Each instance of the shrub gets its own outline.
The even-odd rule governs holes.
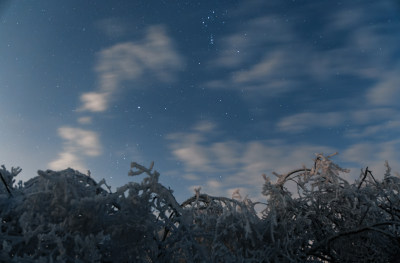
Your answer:
[[[181,204],[176,201],[171,190],[159,183],[159,173],[153,170],[153,164],[148,168],[133,162],[129,175],[147,174],[141,183],[129,183],[112,192],[104,180],[97,182],[90,177],[71,169],[60,171],[39,171],[38,176],[14,186],[14,178],[22,169],[14,168],[9,172],[2,165],[0,189],[0,262],[7,262],[389,262],[399,256],[400,206],[400,178],[391,175],[389,164],[382,180],[377,180],[367,167],[361,174],[359,179],[351,184],[341,177],[348,171],[331,162],[330,157],[318,154],[311,169],[302,168],[283,175],[276,174],[277,180],[273,183],[266,175],[262,192],[267,200],[266,208],[259,217],[252,201],[237,194],[235,198],[217,197],[204,194],[197,189],[195,195]],[[286,188],[289,181],[295,182],[298,192],[291,192]]]

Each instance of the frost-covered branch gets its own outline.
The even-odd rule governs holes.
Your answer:
[[[317,154],[311,166],[299,168],[282,175],[278,174],[275,182],[265,175],[262,193],[266,198],[266,208],[260,217],[253,207],[258,203],[240,195],[239,191],[235,191],[231,198],[207,195],[196,188],[194,195],[181,204],[176,201],[172,190],[159,183],[160,174],[154,170],[154,161],[148,168],[133,161],[129,175],[146,175],[140,183],[131,182],[119,187],[113,193],[104,179],[97,183],[92,177],[71,169],[60,171],[38,171],[38,175],[13,189],[14,178],[21,170],[15,167],[9,172],[3,166],[0,172],[2,179],[0,190],[0,262],[11,262],[389,262],[400,255],[400,177],[392,176],[389,164],[385,163],[385,173],[381,177],[374,175],[367,167],[353,184],[344,179],[348,170],[341,168],[331,160],[332,155]]]

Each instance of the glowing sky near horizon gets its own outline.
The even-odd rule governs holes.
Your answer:
[[[2,2],[0,9],[0,164],[22,167],[21,181],[35,176],[38,169],[63,169],[71,167],[85,173],[88,169],[97,180],[105,178],[114,188],[134,179],[127,176],[131,160],[148,166],[154,159],[156,168],[161,174],[161,182],[172,188],[180,202],[192,195],[194,187],[201,186],[203,192],[215,195],[229,196],[237,188],[241,189],[241,195],[261,199],[262,174],[274,171],[285,173],[304,164],[310,166],[315,153],[340,153],[333,159],[342,166],[352,169],[352,179],[359,173],[359,169],[368,165],[377,174],[382,174],[384,161],[388,160],[395,172],[400,170],[400,3],[394,0],[370,1],[306,1],[302,0],[246,1],[81,1],[21,0]]]

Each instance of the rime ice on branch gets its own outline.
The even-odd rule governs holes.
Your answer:
[[[236,191],[231,198],[211,196],[196,190],[194,195],[181,204],[177,203],[172,191],[159,183],[159,173],[153,170],[154,162],[148,168],[132,162],[130,175],[146,174],[141,183],[131,182],[112,191],[103,179],[98,184],[93,178],[71,169],[56,172],[48,170],[38,172],[38,176],[14,188],[14,178],[21,170],[15,167],[9,173],[3,165],[1,172],[3,185],[0,189],[0,261],[5,262],[202,262],[389,262],[400,255],[400,178],[391,175],[389,164],[381,181],[367,167],[360,175],[360,179],[352,183],[342,178],[342,173],[348,172],[331,161],[330,157],[318,153],[311,168],[304,167],[283,175],[275,174],[278,179],[274,183],[264,174],[263,192],[268,202],[260,218],[254,208],[256,204]],[[292,193],[287,188],[288,182],[295,182],[297,193]]]

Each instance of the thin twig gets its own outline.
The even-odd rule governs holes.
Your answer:
[[[364,173],[364,175],[358,187],[359,190],[362,184],[366,178],[367,174],[369,170],[368,171],[368,167],[366,167],[366,169]]]
[[[6,189],[10,196],[12,196],[11,189],[10,191],[9,187],[6,182],[1,172],[0,171],[0,176],[3,183]]]

